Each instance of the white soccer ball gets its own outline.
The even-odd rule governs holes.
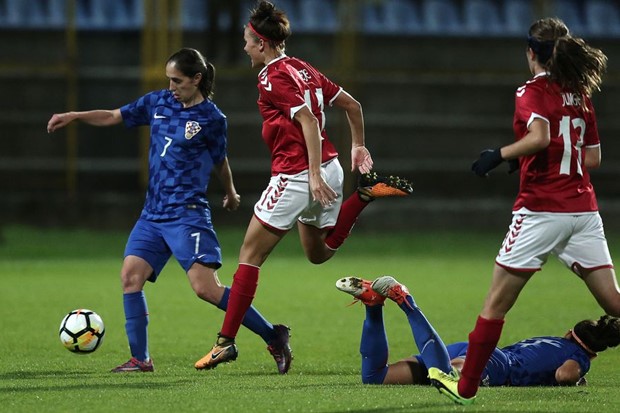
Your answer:
[[[105,332],[104,324],[101,317],[95,312],[88,309],[77,309],[67,314],[63,319],[60,325],[59,336],[62,343],[69,351],[82,354],[94,352],[100,345],[103,339]]]

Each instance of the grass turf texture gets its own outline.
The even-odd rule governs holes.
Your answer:
[[[171,260],[156,284],[145,288],[151,317],[149,329],[150,349],[157,370],[151,374],[110,374],[109,370],[130,358],[125,335],[119,272],[127,233],[113,233],[5,227],[0,252],[0,317],[2,321],[0,372],[0,410],[13,412],[108,411],[160,412],[177,411],[260,412],[483,411],[588,412],[620,411],[620,378],[617,373],[620,353],[612,348],[594,359],[586,387],[556,388],[482,388],[475,404],[464,408],[452,404],[433,388],[421,386],[372,386],[360,384],[359,342],[364,311],[361,305],[347,307],[351,299],[334,288],[335,279],[349,274],[370,278],[389,273],[407,285],[422,309],[446,342],[467,340],[489,285],[492,263],[503,234],[438,233],[380,234],[356,231],[333,260],[316,267],[305,260],[295,232],[288,235],[262,268],[258,293],[254,303],[271,322],[291,325],[295,360],[289,375],[280,376],[261,339],[242,328],[237,340],[240,353],[238,360],[209,371],[195,371],[192,363],[208,351],[222,322],[224,313],[196,298],[176,261]],[[552,259],[531,281],[507,319],[500,346],[532,335],[562,335],[580,319],[599,317],[602,312],[579,280]],[[81,306],[99,312],[107,326],[103,346],[91,355],[74,355],[63,348],[56,332],[64,314]],[[417,352],[405,315],[389,301],[384,309],[390,346],[390,362]],[[219,274],[223,283],[230,284],[243,234],[240,229],[219,229],[225,263]]]

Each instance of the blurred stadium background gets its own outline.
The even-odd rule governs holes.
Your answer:
[[[369,229],[440,229],[507,227],[509,212],[519,180],[500,166],[491,180],[478,179],[468,170],[481,149],[510,143],[515,89],[530,77],[524,58],[526,32],[533,19],[545,16],[561,16],[573,32],[608,54],[610,64],[602,91],[594,96],[603,144],[603,166],[592,174],[607,228],[620,229],[620,120],[616,112],[620,98],[620,1],[608,0],[272,0],[289,14],[293,30],[286,53],[308,60],[347,89],[364,104],[368,143],[378,171],[401,174],[411,179],[417,192],[409,200],[381,201],[369,208],[359,225]],[[260,137],[261,120],[256,107],[256,75],[243,51],[242,29],[254,1],[241,0],[0,0],[0,73],[2,140],[0,155],[0,223],[45,226],[80,226],[109,229],[128,228],[139,214],[144,196],[148,131],[91,127],[77,123],[53,135],[46,134],[46,123],[54,112],[120,107],[150,90],[167,87],[163,63],[173,51],[183,46],[199,48],[217,68],[215,100],[229,119],[229,155],[237,186],[244,203],[242,213],[224,214],[219,207],[222,192],[214,181],[209,194],[217,229],[225,224],[245,226],[252,206],[269,179],[269,155]],[[340,149],[343,167],[349,167],[349,140],[346,119],[334,111],[328,114],[328,132]],[[348,179],[348,191],[354,189],[354,179]]]

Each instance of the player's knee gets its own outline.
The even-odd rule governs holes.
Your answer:
[[[321,264],[327,261],[329,257],[313,255],[309,255],[308,258],[308,260],[313,264],[317,264],[315,265]]]
[[[309,261],[313,264],[321,264],[327,261],[334,255],[334,251],[333,251],[326,249],[325,250],[319,251],[308,251],[306,254]]]
[[[602,297],[596,297],[598,302],[601,307],[605,312],[607,314],[614,317],[620,317],[620,293],[616,293],[614,294],[605,295]]]
[[[194,290],[197,297],[214,305],[217,305],[221,297],[216,297],[216,295],[212,290],[204,288],[198,288]]]
[[[618,299],[611,303],[606,304],[603,308],[608,315],[615,317],[620,317],[620,296]]]
[[[145,282],[144,278],[137,274],[132,273],[128,272],[121,272],[121,282],[122,288],[124,293],[136,292],[142,290]]]

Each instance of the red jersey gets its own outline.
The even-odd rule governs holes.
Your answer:
[[[262,136],[271,153],[271,172],[273,176],[279,173],[294,174],[309,169],[307,148],[300,124],[293,119],[296,112],[306,105],[318,120],[322,139],[322,164],[338,155],[334,146],[329,140],[325,130],[325,118],[324,107],[325,103],[331,105],[342,89],[309,64],[299,59],[285,55],[272,61],[258,73],[258,88],[259,92],[258,105],[263,120]]]
[[[600,143],[593,106],[589,97],[583,97],[587,111],[582,109],[580,95],[561,89],[558,84],[549,82],[548,77],[544,75],[539,75],[530,80],[524,85],[517,89],[513,127],[516,140],[523,138],[528,132],[528,125],[535,119],[543,119],[549,124],[550,134],[550,143],[547,148],[537,153],[520,158],[520,189],[513,207],[514,212],[524,207],[531,211],[542,212],[569,213],[598,211],[598,207],[594,190],[590,182],[590,176],[584,165],[585,147],[597,147]]]

